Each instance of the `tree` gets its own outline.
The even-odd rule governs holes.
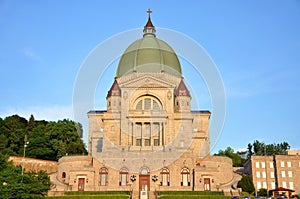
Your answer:
[[[252,179],[249,175],[243,175],[241,179],[238,183],[238,188],[242,188],[242,190],[249,193],[250,194],[254,192],[255,190],[255,189]]]
[[[248,159],[251,155],[269,155],[267,156],[274,155],[282,155],[286,153],[286,149],[287,151],[290,147],[290,146],[287,142],[283,142],[279,144],[266,144],[257,140],[256,139],[253,143],[253,146],[250,142],[248,145],[247,154]]]
[[[36,125],[35,122],[34,116],[32,115],[31,114],[29,121],[28,122],[28,126],[27,127],[28,131],[30,131],[31,132]]]
[[[1,192],[0,198],[10,199],[19,198],[29,199],[34,198],[41,198],[45,196],[50,188],[50,179],[45,171],[35,172],[24,172],[23,176],[21,173],[22,168],[19,166],[14,166],[11,162],[7,162],[7,156],[0,154],[0,194]]]
[[[226,151],[220,150],[217,154],[213,154],[217,156],[222,156],[231,158],[233,163],[233,166],[236,167],[242,167],[245,162],[245,159],[241,157],[247,152],[237,152],[235,153],[233,149],[230,147],[228,147],[224,150]]]

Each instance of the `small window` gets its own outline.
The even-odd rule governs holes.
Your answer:
[[[270,178],[275,178],[275,176],[274,172],[270,172]]]
[[[265,182],[263,182],[263,189],[267,189],[267,183]]]
[[[159,139],[154,139],[154,146],[159,146]]]
[[[142,110],[142,101],[143,103],[142,99],[141,102],[140,100],[136,106],[137,111],[138,110]]]
[[[150,110],[151,108],[151,99],[150,98],[146,98],[144,101],[145,105],[144,103],[145,108],[143,109],[147,110]]]
[[[270,168],[274,168],[274,166],[273,162],[270,162]]]
[[[262,172],[262,178],[266,178],[266,172],[264,172],[266,171]]]
[[[261,189],[262,187],[261,186],[261,182],[257,182],[257,189]]]
[[[289,182],[289,189],[294,189],[294,185],[293,182]]]
[[[287,188],[287,182],[283,181],[282,184],[282,186],[283,188]]]
[[[183,148],[184,146],[184,141],[182,139],[180,142],[180,147]]]
[[[288,177],[291,178],[293,177],[292,171],[288,171]]]
[[[126,186],[128,181],[127,178],[128,180],[128,169],[126,168],[122,168],[119,173],[120,174],[120,178],[119,185],[122,186]]]
[[[62,172],[62,177],[63,179],[66,178],[66,173],[64,172]]]
[[[108,182],[108,172],[107,168],[101,168],[99,172],[99,176],[100,174],[99,179],[100,177],[99,185],[102,186],[107,186]]]
[[[259,178],[260,178],[260,172],[258,170],[256,173],[256,177]]]
[[[170,186],[170,173],[168,168],[163,168],[160,173],[161,175],[161,183],[160,181],[161,186]]]
[[[256,162],[256,168],[259,168],[259,162]]]
[[[136,146],[142,146],[142,140],[140,139],[136,139]]]
[[[145,139],[145,146],[150,146],[150,139]]]
[[[286,176],[286,175],[285,171],[282,171],[281,174],[282,174],[282,178],[285,178]]]
[[[181,186],[190,186],[190,172],[188,168],[183,168],[181,171]]]
[[[287,167],[291,167],[291,162],[287,162]]]
[[[271,189],[275,189],[275,182],[271,182]]]
[[[285,164],[282,160],[281,163],[281,167],[285,167]]]
[[[261,162],[262,169],[263,168],[265,168],[265,162]]]
[[[111,131],[114,131],[115,129],[115,127],[113,126],[111,126]]]

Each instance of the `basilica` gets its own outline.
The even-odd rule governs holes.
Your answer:
[[[88,156],[66,156],[61,158],[58,163],[58,171],[51,178],[53,185],[53,191],[102,191],[127,190],[139,193],[143,191],[150,192],[168,190],[230,191],[234,180],[234,175],[231,159],[224,157],[210,156],[210,144],[209,123],[212,112],[205,110],[191,110],[191,95],[182,73],[182,67],[176,53],[170,45],[156,37],[156,30],[151,20],[149,11],[147,22],[141,34],[141,38],[129,45],[122,55],[111,87],[108,91],[106,99],[107,105],[106,110],[87,110],[89,121]]]

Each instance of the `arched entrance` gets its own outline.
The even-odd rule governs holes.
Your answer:
[[[142,167],[140,172],[139,179],[139,190],[142,191],[149,191],[150,189],[150,171],[148,167]]]

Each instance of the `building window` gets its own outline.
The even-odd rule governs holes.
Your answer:
[[[140,139],[136,139],[136,146],[142,146],[142,140]]]
[[[294,185],[293,182],[289,182],[289,189],[294,189]]]
[[[287,162],[287,167],[291,167],[291,162]]]
[[[260,178],[260,172],[258,170],[256,173],[256,177],[259,178]]]
[[[159,146],[159,139],[154,139],[154,146]]]
[[[256,168],[259,168],[259,162],[256,162]]]
[[[288,171],[288,177],[291,178],[293,177],[292,172],[293,171]]]
[[[274,166],[273,162],[270,162],[270,168],[274,168]]]
[[[271,182],[271,189],[275,189],[275,182]]]
[[[266,178],[266,172],[262,172],[262,178]]]
[[[263,189],[267,189],[267,183],[265,182],[263,182]]]
[[[167,168],[163,168],[160,173],[161,175],[161,183],[160,181],[161,186],[170,186],[170,176],[169,169]]]
[[[265,168],[265,162],[261,162],[262,168]]]
[[[66,177],[66,173],[64,172],[62,172],[62,178],[65,179]]]
[[[190,172],[188,168],[183,168],[181,171],[181,186],[190,186]]]
[[[184,146],[184,141],[182,139],[180,142],[180,147],[183,148]]]
[[[120,170],[119,175],[120,173],[120,178],[119,185],[122,186],[126,186],[128,181],[127,182],[128,176],[128,169],[124,167]]]
[[[283,178],[287,177],[286,176],[285,171],[281,171],[282,177]]]
[[[111,131],[114,131],[115,129],[114,125],[111,126]]]
[[[160,101],[156,98],[152,96],[146,95],[147,96],[143,96],[139,98],[136,102],[137,102],[135,106],[135,109],[138,110],[160,110],[162,109],[162,105]]]
[[[285,167],[285,164],[282,160],[280,164],[282,166],[280,167]]]
[[[285,188],[287,188],[287,184],[284,180],[282,183],[282,187]]]
[[[274,172],[270,172],[270,178],[275,178]]]
[[[257,189],[261,189],[262,187],[261,186],[261,182],[257,182]]]
[[[102,186],[107,186],[108,182],[108,172],[107,168],[101,168],[99,172],[100,182],[99,180],[99,185]]]
[[[145,139],[145,146],[150,146],[150,139]]]

